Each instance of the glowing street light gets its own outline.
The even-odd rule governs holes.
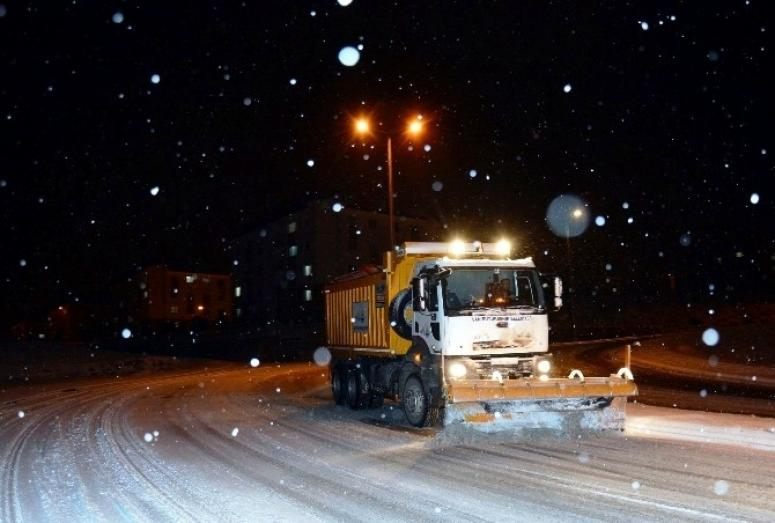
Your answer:
[[[394,216],[393,179],[392,137],[387,133],[387,151],[388,199],[389,231],[390,251],[395,247]],[[424,132],[424,123],[422,115],[418,115],[407,122],[404,134],[413,138],[419,137]],[[354,132],[361,137],[372,134],[370,121],[364,116],[354,119]]]

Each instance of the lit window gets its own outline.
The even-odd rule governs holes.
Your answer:
[[[304,291],[304,300],[308,302],[311,301],[312,301],[312,290],[307,289],[307,290]]]
[[[196,279],[196,275],[187,275],[186,278],[186,282],[189,283],[193,283]]]
[[[241,290],[241,286],[236,286],[235,289],[234,294],[235,292],[235,297],[240,298],[242,293]]]
[[[294,245],[293,245],[289,247],[289,256],[292,257],[296,256],[298,253],[298,246]]]
[[[305,265],[303,270],[304,276],[311,276],[312,274],[312,266],[310,265]]]
[[[290,222],[288,225],[288,233],[292,233],[296,232],[297,226],[296,222]]]
[[[174,306],[174,305],[170,307],[170,312],[173,314],[177,314],[179,310],[178,306]]]

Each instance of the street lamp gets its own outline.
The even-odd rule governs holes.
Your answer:
[[[390,250],[394,249],[395,243],[394,216],[393,179],[392,138],[389,133],[379,133],[387,136],[387,168],[388,184],[387,188],[388,194],[389,232]],[[415,117],[406,122],[406,127],[403,135],[410,137],[417,137],[421,135],[424,129],[423,116],[419,114]],[[368,118],[362,116],[354,120],[354,130],[356,134],[362,137],[376,133],[371,130],[371,125]]]

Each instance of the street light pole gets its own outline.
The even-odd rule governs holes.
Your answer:
[[[390,135],[387,138],[387,153],[388,193],[389,232],[390,245],[388,249],[392,251],[395,247],[394,209],[393,172],[392,149],[392,141]]]
[[[388,249],[392,251],[395,247],[395,243],[394,204],[393,173],[393,162],[392,139],[388,133],[387,138],[387,173],[388,177],[387,184],[388,199],[389,237],[390,245]],[[417,117],[409,121],[406,128],[405,134],[409,136],[419,136],[423,130],[423,120],[422,115],[417,115]],[[367,135],[372,133],[369,120],[365,117],[361,117],[354,120],[354,129],[357,135]]]

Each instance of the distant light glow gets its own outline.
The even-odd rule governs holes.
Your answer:
[[[151,77],[151,83],[155,84],[159,84],[160,82],[160,75],[158,74],[153,74]]]
[[[355,66],[358,62],[360,58],[360,53],[355,47],[349,46],[345,46],[339,51],[338,58],[341,64],[345,66],[350,67]]]
[[[720,336],[717,330],[713,328],[708,328],[703,332],[702,336],[702,340],[705,345],[709,346],[713,346],[717,345],[720,339]]]
[[[682,246],[686,247],[690,245],[691,243],[691,236],[689,233],[685,233],[680,236],[679,241]]]
[[[760,199],[759,194],[757,193],[752,193],[750,197],[750,202],[755,205],[759,203]]]

